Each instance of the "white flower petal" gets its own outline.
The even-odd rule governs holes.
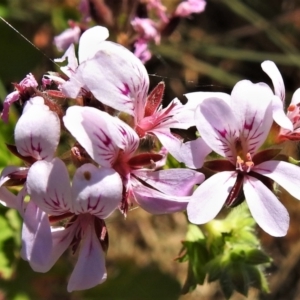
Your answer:
[[[45,272],[48,270],[46,266],[51,253],[52,245],[52,238],[50,228],[50,224],[48,219],[48,215],[39,208],[31,200],[27,206],[25,213],[23,217],[24,221],[22,229],[22,256],[25,260],[29,261],[30,265],[34,271],[41,272]]]
[[[101,48],[93,58],[80,65],[77,72],[81,73],[84,85],[86,85],[88,90],[92,92],[96,99],[109,106],[115,109],[129,114],[135,117],[137,122],[144,114],[144,110],[149,86],[149,78],[146,70],[143,64],[136,56],[123,46],[110,42],[105,41],[101,44]]]
[[[290,119],[286,116],[285,111],[284,113],[283,103],[279,97],[278,96],[274,96],[272,100],[272,104],[273,116],[274,121],[280,126],[291,131],[293,131],[293,124]]]
[[[79,63],[81,63],[91,58],[96,54],[99,49],[99,47],[103,41],[105,41],[109,36],[109,34],[108,29],[102,26],[94,26],[94,27],[87,29],[81,36],[79,42],[78,55]]]
[[[188,93],[183,95],[188,99],[188,101],[185,105],[185,109],[195,111],[196,107],[206,99],[209,98],[218,98],[224,100],[230,107],[231,100],[231,96],[228,94],[220,92],[191,92],[193,93]]]
[[[169,195],[182,196],[188,196],[192,194],[193,188],[195,184],[201,184],[204,180],[204,176],[202,173],[187,169],[182,169],[179,168],[175,169],[169,169],[157,171],[145,170],[137,170],[132,172],[135,176],[142,180],[147,184],[151,185],[156,189],[164,193]]]
[[[137,202],[143,209],[152,214],[163,214],[172,213],[185,210],[190,199],[190,197],[167,195],[153,189],[147,187],[141,184],[137,184],[133,189],[134,197]]]
[[[250,81],[246,80],[242,80],[236,84],[232,91],[232,111],[238,123],[238,127],[240,132],[240,138],[244,152],[253,155],[259,147],[263,144],[269,133],[269,131],[273,122],[272,109],[272,100],[274,95],[269,86],[263,83],[254,84]]]
[[[294,93],[292,97],[292,99],[290,104],[292,104],[296,105],[300,103],[300,88],[298,88]]]
[[[83,240],[82,241],[81,247],[79,255],[78,260],[72,273],[67,288],[68,292],[71,292],[75,290],[82,290],[91,288],[105,281],[107,277],[106,269],[105,264],[105,255],[103,250],[97,237],[93,226],[88,226]]]
[[[211,177],[202,183],[196,190],[192,196],[187,208],[188,219],[191,223],[198,224],[203,224],[208,222],[212,220],[219,212],[222,208],[230,192],[236,181],[236,172],[225,171],[216,174]]]
[[[271,79],[273,83],[275,94],[276,95],[280,98],[284,105],[285,95],[285,88],[282,76],[278,69],[276,65],[273,61],[271,61],[267,60],[269,61],[264,61],[261,65],[261,66],[263,70]]]
[[[260,227],[265,231],[271,235],[278,237],[286,235],[289,225],[289,216],[287,211],[285,208],[272,192],[259,180],[248,175],[244,180],[243,188],[246,200],[249,208],[253,217]]]
[[[253,171],[263,175],[270,178],[276,182],[290,193],[294,197],[300,200],[300,168],[292,164],[282,161],[274,161],[270,160],[272,161],[267,161],[262,163],[254,167]]]
[[[16,125],[15,130],[15,138],[16,146],[20,154],[24,156],[31,156],[37,159],[51,160],[52,159],[60,138],[60,122],[57,114],[49,110],[48,106],[41,104],[33,105],[21,116]]]
[[[78,168],[73,179],[72,190],[73,210],[75,214],[80,214],[89,213],[95,215],[100,218],[103,219],[107,218],[119,205],[122,199],[122,181],[119,175],[113,169],[103,168],[98,168],[91,164],[85,164]]]
[[[196,108],[195,117],[196,121],[196,125],[200,135],[208,146],[217,153],[228,158],[230,161],[235,161],[236,157],[235,142],[239,135],[239,128],[238,128],[235,115],[233,113],[232,109],[224,100],[217,98],[207,98]]]
[[[70,181],[67,168],[61,160],[56,157],[52,162],[40,161],[33,164],[28,172],[27,183],[28,192],[31,197],[32,202],[33,201],[41,208],[46,212],[53,215],[59,215],[69,211],[71,206],[71,194]]]
[[[128,154],[133,154],[138,147],[139,139],[136,133],[126,124],[119,119],[111,116],[108,114],[91,107],[85,107],[73,106],[68,109],[66,115],[63,120],[66,127],[81,145],[95,161],[104,167],[111,167],[116,160],[119,154],[119,150],[121,149]]]

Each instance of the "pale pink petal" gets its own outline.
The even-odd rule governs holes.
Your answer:
[[[28,176],[27,175],[29,169],[26,167],[8,166],[2,170],[2,171],[0,175],[0,187],[5,184],[8,180],[10,180],[12,176],[14,177],[18,177],[24,179]]]
[[[137,184],[137,185],[133,187],[133,191],[135,199],[137,202],[143,209],[152,214],[163,214],[172,213],[185,210],[190,199],[190,197],[186,196],[179,197],[181,196],[168,195],[147,187],[141,184]]]
[[[7,123],[8,122],[9,114],[9,110],[11,105],[15,102],[19,100],[20,96],[19,92],[17,91],[15,91],[7,95],[3,103],[3,110],[0,115],[1,119],[5,122]]]
[[[154,131],[156,137],[158,138],[161,143],[173,157],[180,162],[182,162],[182,154],[180,150],[181,150],[182,141],[181,141],[171,133],[170,129],[158,129]]]
[[[135,43],[134,44],[134,52],[133,52],[135,56],[139,58],[144,65],[148,60],[150,60],[152,56],[152,55],[149,49],[148,48],[148,42],[142,39],[137,39]]]
[[[239,135],[239,130],[238,125],[236,121],[236,117],[233,113],[232,109],[223,99],[215,98],[207,98],[201,103],[197,106],[195,114],[196,125],[200,135],[208,146],[217,153],[228,158],[230,161],[235,161],[236,157],[235,142]]]
[[[122,199],[122,191],[123,187],[121,177],[113,169],[103,168],[98,168],[91,164],[85,164],[77,169],[73,179],[72,190],[73,205],[72,209],[75,214],[80,214],[89,213],[97,216],[98,218],[103,219],[107,218],[120,204]]]
[[[271,235],[278,237],[286,235],[289,225],[289,216],[287,211],[285,208],[276,197],[262,182],[255,178],[250,176],[246,176],[244,180],[243,188],[246,200],[249,208],[253,217],[260,227],[265,231]]]
[[[231,96],[228,94],[220,92],[191,92],[193,93],[188,93],[183,95],[188,99],[188,101],[185,105],[185,109],[186,109],[190,110],[194,112],[197,106],[201,103],[206,99],[209,98],[217,98],[221,99],[226,102],[230,107],[231,103]]]
[[[73,106],[68,109],[66,115],[63,120],[66,127],[77,140],[85,149],[92,158],[103,167],[111,167],[116,160],[119,154],[119,150],[121,149],[129,153],[134,153],[138,146],[139,139],[135,132],[126,124],[119,119],[111,116],[106,113],[90,107],[85,107]]]
[[[64,62],[66,59],[68,63],[67,66],[64,66],[60,68],[68,77],[71,77],[74,73],[76,70],[78,66],[78,61],[76,57],[74,44],[71,44],[65,53],[61,58],[57,59],[56,59],[53,61],[60,62]]]
[[[74,26],[71,28],[69,28],[64,31],[60,34],[54,37],[54,41],[53,41],[55,45],[59,51],[65,51],[70,45],[74,43],[78,43],[81,32],[81,30],[79,26]]]
[[[212,220],[219,212],[222,208],[228,196],[236,181],[236,172],[225,171],[216,174],[209,178],[200,185],[196,190],[192,196],[187,208],[188,219],[191,223],[198,224],[203,224]]]
[[[81,244],[81,247],[79,255],[78,260],[72,273],[67,288],[68,292],[71,292],[75,290],[82,290],[91,288],[105,281],[107,277],[106,269],[105,264],[105,255],[103,250],[97,237],[93,226],[88,226]]]
[[[61,160],[56,157],[52,162],[40,161],[33,164],[28,172],[27,183],[28,192],[31,197],[31,200],[35,202],[38,206],[46,212],[53,215],[59,215],[69,211],[71,207],[71,190],[69,177],[67,168]]]
[[[280,126],[291,131],[293,131],[293,124],[290,119],[286,116],[283,106],[283,102],[282,101],[278,96],[274,96],[272,100],[272,104],[273,116],[274,121]]]
[[[15,129],[15,138],[16,146],[20,154],[24,156],[30,156],[35,158],[38,160],[42,159],[46,160],[50,160],[52,159],[60,138],[60,122],[57,114],[49,110],[49,108],[45,105],[32,105],[20,118],[17,123]]]
[[[90,28],[83,33],[80,38],[79,42],[78,55],[78,59],[80,64],[88,59],[92,58],[97,52],[99,48],[99,45],[109,37],[109,34],[108,29],[102,26],[95,26],[91,28]]]
[[[41,272],[46,272],[48,268],[44,269],[50,256],[52,247],[52,240],[49,220],[48,219],[48,215],[39,208],[31,200],[27,206],[25,213],[23,217],[24,221],[22,229],[22,255],[23,259],[29,261],[30,265],[34,271]]]
[[[164,123],[169,125],[167,126],[171,128],[187,129],[195,125],[194,113],[194,109],[187,109],[186,106],[181,103],[179,99],[175,98],[169,105],[169,106],[173,104],[172,103],[176,104],[172,110],[171,110],[169,115],[171,116],[170,120],[167,122]]]
[[[36,96],[29,99],[26,102],[22,112],[22,114],[24,114],[31,109],[31,108],[48,110],[49,108],[44,105],[44,98],[40,96]]]
[[[300,103],[300,88],[298,88],[294,93],[292,97],[292,99],[290,104],[292,104],[296,105]]]
[[[276,95],[280,98],[284,105],[285,95],[285,88],[282,76],[277,67],[275,63],[272,61],[267,60],[262,63],[261,66],[263,70],[271,79],[274,87],[275,95]]]
[[[7,207],[17,209],[19,210],[19,204],[17,198],[18,197],[4,187],[0,187],[0,204],[1,204]]]
[[[147,184],[164,193],[169,195],[182,196],[188,196],[192,194],[194,185],[202,183],[204,180],[204,176],[202,173],[187,169],[179,169],[169,169],[157,171],[145,170],[137,170],[132,172],[136,177],[142,180]]]
[[[61,227],[55,228],[51,228],[52,242],[52,247],[50,255],[48,255],[48,259],[44,265],[40,267],[41,272],[46,272],[51,269],[58,259],[62,254],[70,245],[73,239],[74,239],[75,231],[77,228],[78,230],[77,225],[78,225],[75,221],[75,224],[74,224],[69,227],[65,228]]]
[[[186,166],[190,168],[197,169],[202,167],[206,157],[212,150],[211,149],[205,142],[202,137],[200,137],[195,140],[184,143],[182,143],[180,150],[182,161]]]
[[[64,95],[69,98],[75,98],[80,95],[81,95],[82,89],[87,90],[88,90],[84,83],[84,81],[82,77],[82,73],[78,71],[76,71],[70,78],[68,81],[64,82],[61,86],[61,90]]]
[[[147,71],[141,61],[136,56],[123,46],[110,42],[105,41],[101,44],[101,48],[96,54],[93,59],[87,61],[79,66],[78,71],[81,75],[82,79],[88,90],[92,92],[96,99],[109,106],[115,109],[129,114],[135,117],[137,120],[143,116],[146,99],[149,86],[149,79]]]
[[[151,19],[147,18],[143,18],[135,17],[131,22],[131,24],[140,37],[141,38],[147,41],[151,40],[155,41],[156,45],[160,43],[160,34],[157,28],[158,24]]]
[[[254,167],[253,171],[261,174],[265,176],[270,178],[276,182],[286,190],[294,197],[300,200],[300,169],[298,166],[282,161],[274,161],[270,160],[262,163]]]
[[[256,151],[263,143],[267,137],[273,121],[272,110],[272,100],[274,95],[269,86],[263,83],[254,84],[250,81],[246,80],[242,80],[235,85],[232,91],[231,98],[232,96],[232,101],[231,105],[233,113],[238,123],[238,126],[240,133],[239,135],[244,152],[253,155]],[[222,114],[219,115],[223,118]]]
[[[203,0],[189,0],[185,1],[182,1],[177,7],[174,14],[179,17],[186,17],[193,13],[200,13],[204,11],[206,4],[207,3]]]

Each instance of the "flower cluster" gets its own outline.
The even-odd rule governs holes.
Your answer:
[[[78,59],[72,44],[59,62],[67,61],[67,65],[61,67],[62,73],[50,73],[44,76],[42,87],[38,88],[33,75],[28,75],[5,100],[2,118],[7,121],[11,103],[21,98],[23,105],[23,111],[15,127],[15,145],[9,145],[9,150],[24,161],[24,166],[7,166],[0,176],[0,199],[2,204],[18,210],[23,219],[22,238],[22,256],[36,272],[47,272],[67,248],[78,254],[78,259],[69,281],[68,291],[88,289],[106,280],[105,253],[108,249],[108,233],[105,221],[113,212],[118,211],[125,216],[129,215],[131,207],[138,206],[152,214],[164,214],[187,210],[189,220],[196,224],[203,224],[215,218],[223,206],[232,207],[246,201],[253,217],[262,229],[274,236],[282,236],[286,234],[289,224],[289,214],[274,193],[276,182],[296,198],[300,200],[300,167],[282,160],[279,148],[274,148],[274,143],[289,139],[296,140],[298,136],[299,103],[297,90],[286,115],[284,111],[284,87],[282,78],[274,63],[267,61],[262,64],[262,68],[273,80],[274,92],[267,84],[242,80],[235,85],[231,94],[199,92],[186,94],[188,101],[184,106],[178,99],[173,99],[166,108],[161,106],[165,85],[162,81],[149,94],[149,78],[143,63],[131,52],[121,45],[107,41],[108,29],[97,26],[85,31],[79,39]],[[173,133],[172,129],[187,129],[195,125],[201,137],[187,142]],[[163,169],[168,152],[188,168]],[[65,160],[59,155],[62,141],[69,141],[69,160]],[[15,196],[7,187],[21,185],[19,193]],[[163,13],[157,1],[149,1],[149,5]],[[218,159],[206,159],[212,150],[218,155]],[[186,15],[189,8],[177,7],[181,14]],[[214,172],[212,176],[205,178],[207,168]],[[273,142],[270,148],[270,133]],[[186,1],[191,5],[197,1]]]
[[[134,54],[144,63],[151,59],[152,54],[148,47],[149,43],[154,42],[159,45],[162,36],[167,36],[175,30],[181,18],[185,18],[195,13],[200,13],[204,11],[206,4],[205,0],[185,0],[179,3],[172,12],[167,13],[167,7],[161,3],[161,0],[142,0],[134,6],[135,10],[130,13],[131,19],[129,20],[131,27],[127,33],[123,32],[117,39],[121,41],[123,45],[134,49]],[[100,1],[96,4],[90,0],[81,0],[78,8],[81,15],[81,20],[79,23],[72,20],[68,22],[69,28],[54,38],[54,43],[59,51],[65,51],[73,43],[78,43],[81,33],[85,31],[89,26],[89,24],[92,19],[99,25],[105,25],[109,27],[113,27],[113,23],[112,12],[109,5],[105,4],[104,1]]]

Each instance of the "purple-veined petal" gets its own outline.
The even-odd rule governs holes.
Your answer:
[[[120,205],[122,198],[122,181],[119,175],[113,169],[107,168],[98,168],[91,164],[85,164],[76,170],[73,180],[72,188],[73,212],[76,214],[90,213],[102,219],[106,218]]]
[[[85,107],[73,106],[68,109],[66,115],[63,120],[66,127],[77,140],[85,149],[92,158],[103,167],[111,167],[117,159],[120,149],[124,150],[125,153],[134,153],[138,146],[139,139],[135,132],[126,124],[117,118],[113,117],[106,113],[90,107]]]
[[[68,292],[71,292],[75,290],[82,290],[91,288],[105,281],[107,277],[106,269],[105,264],[105,256],[104,252],[96,235],[94,227],[90,224],[87,228],[85,235],[82,241],[81,248],[79,254],[78,260],[72,273],[67,288]]]
[[[278,237],[286,235],[289,225],[289,216],[287,211],[281,203],[276,197],[262,182],[255,178],[247,175],[244,179],[244,183],[243,188],[246,200],[249,208],[253,217],[260,227],[265,231],[271,235]]]
[[[181,196],[168,195],[147,187],[141,184],[136,184],[133,188],[133,192],[135,199],[140,206],[146,211],[152,214],[164,214],[177,212],[186,210],[187,205],[191,197],[185,196],[179,197]]]
[[[59,215],[69,211],[71,207],[71,192],[70,181],[67,168],[61,160],[55,157],[52,162],[38,161],[32,165],[28,173],[27,184],[28,192],[33,202],[34,202],[42,209],[46,212],[53,215]]]
[[[108,29],[102,26],[95,26],[91,28],[90,28],[83,33],[80,38],[79,42],[78,55],[78,59],[80,64],[88,59],[92,58],[95,55],[99,48],[99,45],[108,38],[109,34]]]
[[[273,121],[272,110],[272,105],[271,105],[274,95],[269,86],[263,83],[254,84],[250,81],[246,80],[242,80],[235,85],[232,91],[231,98],[232,96],[232,101],[231,105],[233,113],[237,121],[240,134],[239,134],[242,147],[245,153],[250,153],[252,156],[263,143],[267,137]]]
[[[284,111],[283,104],[282,100],[277,96],[274,96],[272,100],[272,104],[273,116],[274,121],[280,126],[291,131],[293,131],[293,124],[289,118],[286,115]]]
[[[217,153],[228,158],[230,161],[235,161],[236,157],[235,142],[239,135],[239,129],[236,120],[236,118],[231,108],[223,99],[215,98],[207,98],[200,103],[195,112],[196,125],[200,135],[209,147]]]
[[[198,224],[203,224],[212,220],[219,212],[222,208],[231,190],[235,183],[236,179],[236,172],[225,171],[216,174],[209,178],[205,181],[197,188],[192,196],[187,208],[188,219],[191,223]]]
[[[127,49],[120,45],[106,41],[101,44],[101,48],[93,58],[80,65],[77,72],[80,72],[83,79],[83,83],[86,85],[88,90],[92,92],[96,99],[107,105],[112,107],[117,110],[127,113],[135,117],[136,122],[143,117],[147,94],[149,86],[149,78],[146,69],[140,60],[132,53]]]
[[[164,193],[169,195],[182,196],[188,196],[192,194],[194,185],[202,183],[204,180],[204,176],[202,173],[187,169],[179,169],[169,169],[157,171],[145,170],[137,170],[132,172],[136,177],[142,180],[147,184],[152,186],[156,189]]]
[[[270,160],[262,163],[254,167],[253,171],[263,175],[270,178],[276,182],[286,190],[294,197],[300,200],[300,168],[292,164],[282,161],[275,161]]]
[[[285,94],[285,88],[282,76],[277,67],[275,63],[272,61],[267,60],[262,63],[261,66],[263,70],[271,79],[274,87],[275,95],[276,95],[280,98],[284,106]]]
[[[20,154],[24,156],[31,156],[37,159],[50,160],[52,159],[60,138],[60,122],[57,114],[49,110],[49,108],[45,105],[33,105],[24,113],[22,115],[18,121],[15,128],[15,138],[16,146]]]
[[[24,221],[22,231],[22,255],[23,259],[29,261],[30,265],[34,271],[41,272],[46,272],[45,266],[50,256],[52,247],[52,239],[49,220],[48,219],[48,215],[43,211],[34,203],[30,201],[27,206],[23,217]]]

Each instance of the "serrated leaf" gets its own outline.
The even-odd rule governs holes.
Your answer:
[[[245,263],[250,264],[256,265],[261,264],[267,263],[271,261],[271,258],[261,250],[259,249],[252,249],[246,252]]]

